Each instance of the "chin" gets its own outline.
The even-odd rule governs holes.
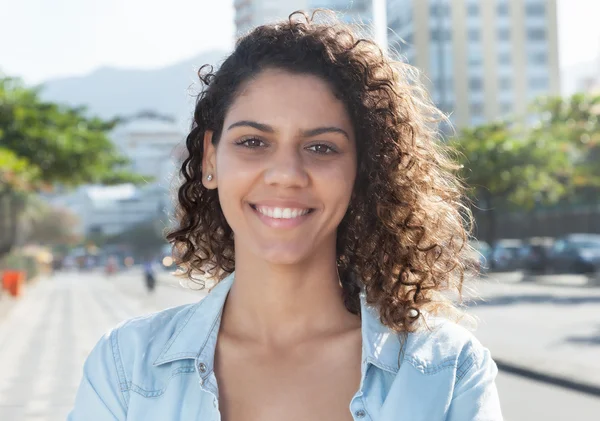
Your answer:
[[[277,265],[293,265],[301,262],[307,260],[309,252],[300,250],[296,247],[290,248],[283,247],[285,246],[275,247],[272,246],[267,248],[256,248],[261,251],[257,252],[257,256],[270,264]]]

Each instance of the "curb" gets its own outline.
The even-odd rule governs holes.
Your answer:
[[[506,360],[494,358],[494,360],[499,370],[508,373],[524,377],[536,381],[575,391],[593,396],[600,397],[600,385],[590,383],[583,381],[576,381],[568,377],[551,374],[533,369],[524,367],[520,365],[511,363]]]

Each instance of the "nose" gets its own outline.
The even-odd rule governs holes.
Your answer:
[[[282,148],[268,158],[269,161],[264,175],[265,183],[269,185],[290,188],[296,187],[300,188],[308,185],[309,178],[300,151],[290,147]]]

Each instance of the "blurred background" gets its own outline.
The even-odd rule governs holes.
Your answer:
[[[103,0],[0,0],[0,332],[0,420],[63,420],[73,401],[85,357],[104,331],[127,318],[200,299],[204,292],[175,278],[171,251],[162,234],[172,222],[174,189],[198,86],[196,72],[205,62],[217,65],[233,48],[235,37],[262,23],[287,17],[295,9],[332,8],[399,59],[419,68],[437,106],[448,114],[451,124],[441,126],[443,138],[458,149],[477,224],[473,244],[482,274],[475,284],[481,298],[468,298],[468,311],[480,318],[477,337],[490,349],[499,366],[498,386],[506,420],[600,420],[600,0],[277,0]]]

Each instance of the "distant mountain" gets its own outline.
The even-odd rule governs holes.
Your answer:
[[[199,91],[197,71],[200,66],[206,64],[219,65],[226,53],[219,51],[209,51],[193,58],[164,68],[148,70],[101,68],[85,76],[51,80],[44,83],[41,95],[43,99],[73,106],[86,105],[90,114],[106,118],[132,115],[147,110],[172,116],[181,124],[187,126],[193,112],[194,96]]]

